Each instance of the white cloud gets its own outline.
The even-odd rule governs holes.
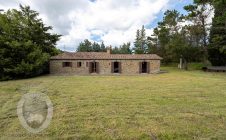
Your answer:
[[[13,8],[18,7],[19,3],[30,5],[32,9],[38,11],[46,24],[54,27],[54,32],[58,33],[63,35],[58,43],[58,47],[63,49],[64,44],[67,50],[74,50],[79,43],[85,39],[88,39],[94,41],[97,37],[99,41],[104,41],[108,45],[118,46],[125,42],[134,42],[135,37],[137,29],[140,29],[142,25],[148,25],[155,20],[157,14],[168,6],[170,0],[97,0],[93,2],[86,0],[66,0],[62,1],[50,0],[34,0],[26,1],[20,0],[16,2],[0,0],[0,8],[5,7],[9,8]],[[152,33],[152,29],[147,29],[147,35],[150,35]]]
[[[71,38],[68,40],[73,40],[78,43],[86,38],[90,39],[94,36],[99,36],[100,40],[105,42],[106,45],[118,46],[125,42],[133,42],[135,37],[136,31],[139,27],[140,29],[142,25],[147,25],[154,20],[156,15],[167,5],[168,0],[123,0],[125,1],[117,0],[98,0],[95,2],[90,2],[86,9],[82,9],[75,11],[70,12],[69,18],[73,23],[69,34],[63,38]],[[151,29],[147,29],[147,34],[151,34]]]

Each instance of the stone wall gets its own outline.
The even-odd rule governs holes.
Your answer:
[[[93,62],[90,60],[51,60],[50,63],[50,74],[54,74],[61,75],[59,74],[78,75],[89,75],[89,65],[87,65],[87,62]],[[128,75],[139,74],[139,62],[141,62],[144,60],[117,60],[117,62],[121,62],[121,74]],[[114,60],[95,60],[95,62],[99,62],[99,74],[104,75],[112,75],[111,70],[111,62],[114,62]],[[155,73],[160,71],[160,60],[146,60],[146,62],[150,62],[150,73]],[[72,67],[63,67],[63,62],[72,62]],[[77,62],[81,62],[82,63],[81,67],[79,67],[77,66]]]
[[[150,73],[156,73],[160,71],[160,60],[151,60],[150,63]]]

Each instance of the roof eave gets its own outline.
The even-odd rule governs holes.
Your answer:
[[[51,58],[50,60],[162,60],[162,58],[149,59],[145,58],[141,59],[117,59],[119,58],[113,59],[114,58],[110,59],[73,59],[67,58],[69,59],[64,58],[66,59]]]

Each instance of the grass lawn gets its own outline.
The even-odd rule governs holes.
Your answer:
[[[29,79],[12,81],[0,82],[0,103],[1,107],[0,116],[0,139],[42,139],[46,138],[61,139],[134,139],[170,139],[174,140],[191,139],[226,139],[226,73],[206,73],[199,71],[182,71],[172,68],[166,68],[170,73],[154,75],[130,76],[45,76]],[[35,92],[41,91],[47,94],[51,100],[54,106],[54,112],[52,120],[48,128],[38,134],[32,134],[22,127],[17,116],[16,111],[17,104],[24,92]]]

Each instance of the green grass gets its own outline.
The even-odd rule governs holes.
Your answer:
[[[222,139],[226,138],[226,73],[206,73],[199,71],[181,71],[174,68],[169,68],[165,67],[162,69],[170,71],[167,73],[155,75],[131,76],[44,76],[30,79],[0,82],[0,103],[1,107],[0,116],[0,139],[44,139],[48,138],[57,139],[153,139],[170,139],[174,140],[191,139]],[[17,104],[23,93],[41,91],[47,94],[50,98],[54,106],[54,111],[53,118],[48,128],[38,134],[32,134],[28,132],[21,126],[16,113]]]

